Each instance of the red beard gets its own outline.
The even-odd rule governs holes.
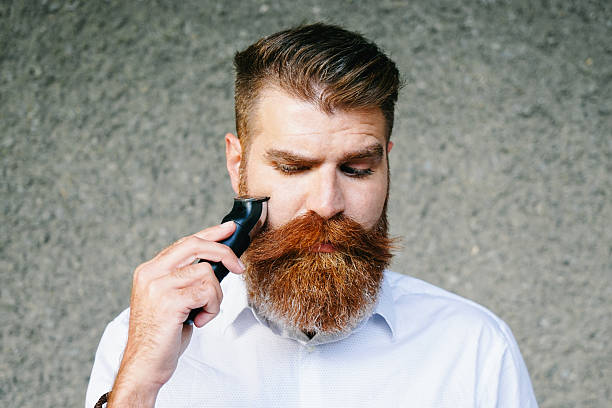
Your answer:
[[[392,239],[388,238],[386,217],[384,213],[374,228],[366,230],[356,222],[340,214],[327,220],[312,211],[277,229],[262,231],[253,241],[244,257],[247,268],[245,276],[250,304],[259,315],[284,327],[296,329],[308,334],[321,333],[331,334],[351,331],[374,310],[383,277],[383,272],[391,259]]]

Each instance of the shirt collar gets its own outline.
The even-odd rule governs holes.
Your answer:
[[[250,324],[258,322],[266,326],[278,335],[291,338],[301,343],[313,345],[327,343],[340,340],[348,336],[353,332],[362,328],[371,317],[366,318],[352,332],[335,335],[318,335],[310,339],[302,332],[293,333],[282,329],[272,322],[262,318],[248,305],[246,285],[243,276],[233,274],[229,274],[221,283],[222,289],[225,295],[224,300],[221,307],[224,324],[228,328],[235,324],[239,318],[246,314],[245,318],[250,320]],[[378,300],[372,315],[380,315],[390,329],[392,336],[395,336],[396,326],[396,317],[391,288],[388,282],[386,273],[379,292]]]
[[[385,273],[379,294],[377,304],[373,313],[380,315],[385,321],[391,331],[392,336],[395,336],[396,332],[396,315],[391,287],[388,281],[388,274]]]
[[[221,283],[221,286],[224,296],[221,306],[221,315],[222,313],[224,323],[228,326],[232,325],[241,313],[245,310],[250,310],[248,304],[246,287],[243,276],[229,273]]]

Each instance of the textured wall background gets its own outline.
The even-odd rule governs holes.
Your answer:
[[[128,305],[132,269],[177,238],[217,222],[231,203],[232,194],[224,170],[223,133],[233,130],[232,55],[259,37],[301,22],[329,21],[357,30],[379,43],[398,63],[406,83],[399,105],[392,153],[391,232],[405,237],[393,269],[430,281],[486,305],[511,325],[530,371],[541,407],[609,407],[612,399],[612,278],[612,8],[609,1],[313,1],[38,1],[5,1],[0,2],[0,153],[1,157],[0,280],[0,407],[81,406],[97,342],[106,323]]]

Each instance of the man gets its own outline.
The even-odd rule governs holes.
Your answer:
[[[241,195],[270,197],[267,224],[244,255],[242,263],[228,247],[217,243],[231,235],[236,226],[231,222],[209,228],[180,240],[135,270],[130,308],[108,325],[97,352],[85,405],[91,408],[101,395],[111,390],[108,407],[291,406],[536,407],[536,402],[520,352],[508,327],[484,308],[421,281],[387,271],[392,243],[387,234],[386,206],[389,186],[388,153],[400,78],[394,63],[363,37],[334,26],[315,24],[284,31],[263,39],[236,55],[236,120],[238,137],[228,133],[225,138],[227,166],[234,191]],[[219,285],[208,262],[194,263],[198,259],[223,263],[231,273]],[[191,309],[203,307],[192,326],[183,324]]]

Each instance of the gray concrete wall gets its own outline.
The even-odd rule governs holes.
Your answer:
[[[612,150],[612,13],[609,1],[316,1],[57,1],[2,1],[0,5],[0,97],[1,215],[0,224],[0,407],[82,406],[95,348],[106,322],[128,305],[131,275],[136,266],[179,237],[218,222],[233,198],[224,169],[223,134],[233,130],[232,55],[259,37],[300,22],[327,21],[341,24],[374,39],[397,61],[406,83],[397,108],[398,121],[393,139],[390,217],[393,234],[403,236],[403,247],[395,259],[394,269],[426,280],[484,304],[510,324],[522,350],[542,407],[609,407],[611,403]]]

